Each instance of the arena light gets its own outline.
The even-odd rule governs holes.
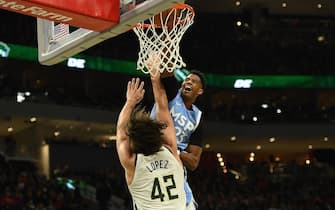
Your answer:
[[[8,127],[7,130],[9,133],[13,132],[14,131],[13,127]]]
[[[10,48],[7,44],[1,41],[0,42],[0,56],[4,58],[7,58],[9,56]]]
[[[70,67],[81,69],[84,69],[85,67],[86,60],[85,59],[77,58],[71,58],[73,57],[69,58],[67,62],[67,66]]]
[[[240,173],[237,171],[232,169],[230,170],[231,174],[238,175],[239,177]]]
[[[251,88],[251,86],[253,82],[253,80],[251,79],[236,79],[234,83],[234,88]]]
[[[55,138],[56,137],[60,135],[60,132],[59,131],[55,131],[54,134]]]
[[[20,92],[17,92],[16,102],[17,101],[19,103],[21,103],[26,99],[24,93]]]
[[[241,21],[237,21],[236,24],[239,28],[242,24],[242,22]]]
[[[265,103],[260,106],[264,109],[267,109],[269,107],[268,104]]]
[[[317,41],[320,42],[324,42],[325,41],[325,37],[323,35],[319,35],[317,38]]]
[[[37,118],[36,117],[32,117],[28,120],[32,123],[33,123],[37,122]]]

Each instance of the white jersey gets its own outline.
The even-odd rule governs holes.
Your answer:
[[[137,154],[137,158],[136,163],[134,176],[132,182],[128,187],[136,206],[138,210],[184,210],[186,207],[186,197],[184,189],[184,173],[182,165],[166,147],[162,147],[159,152],[149,156],[145,156],[142,154]]]

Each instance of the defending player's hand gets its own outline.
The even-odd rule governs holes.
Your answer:
[[[132,80],[128,82],[126,98],[127,98],[127,102],[132,104],[135,105],[137,104],[143,99],[145,91],[144,87],[144,83],[142,80],[141,82],[139,78],[132,78]]]
[[[152,52],[153,53],[149,53],[147,60],[145,61],[145,65],[148,70],[150,73],[151,77],[155,77],[158,76],[159,78],[159,70],[161,63],[161,59],[158,53]]]
[[[160,72],[158,70],[154,69],[150,71],[150,76],[152,81],[156,81],[160,80]]]

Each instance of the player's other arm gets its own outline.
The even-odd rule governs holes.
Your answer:
[[[192,171],[193,171],[198,167],[200,160],[202,152],[202,147],[196,145],[192,145],[190,144],[186,150],[180,153],[180,157],[182,161],[184,166],[186,166],[186,168]]]
[[[198,167],[200,160],[202,152],[202,127],[203,126],[202,121],[201,121],[198,127],[192,135],[191,134],[190,140],[191,140],[189,145],[186,149],[186,151],[180,153],[180,157],[183,163],[186,167],[189,170],[193,171]]]
[[[129,141],[129,138],[127,134],[127,124],[129,121],[132,112],[137,104],[142,100],[144,95],[144,91],[143,87],[144,85],[143,80],[141,83],[139,78],[134,78],[128,82],[127,88],[126,101],[119,115],[117,123],[117,130],[116,134],[117,134],[116,146],[118,155],[122,166],[127,170],[131,169],[134,164],[134,154],[132,153]]]

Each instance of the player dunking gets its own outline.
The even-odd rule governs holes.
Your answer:
[[[180,68],[185,65],[179,53],[179,43],[186,30],[193,24],[194,16],[194,12],[193,8],[185,4],[177,4],[168,11],[164,11],[150,19],[150,24],[141,23],[133,29],[135,33],[138,37],[140,42],[140,47],[139,58],[137,64],[137,69],[149,74],[156,75],[154,69],[159,70],[162,74],[162,76],[166,76],[173,72],[175,69]],[[201,132],[201,116],[202,112],[193,104],[199,96],[203,94],[205,86],[204,78],[201,73],[197,71],[193,71],[184,81],[176,96],[175,93],[175,88],[173,96],[168,92],[169,107],[176,131],[178,146],[180,152],[180,157],[185,167],[190,170],[195,170],[199,163],[202,151]],[[185,179],[185,190],[187,198],[186,207],[190,210],[198,208],[194,198],[192,191],[188,184],[187,179]],[[156,108],[154,105],[151,115],[153,119],[156,117]],[[168,30],[161,30],[163,28]]]
[[[137,210],[184,210],[186,201],[185,192],[183,188],[184,182],[183,167],[177,151],[176,136],[175,129],[168,108],[168,103],[165,90],[160,82],[159,75],[151,78],[157,112],[157,121],[152,119],[143,109],[135,109],[136,105],[143,99],[144,93],[144,82],[140,82],[138,78],[128,82],[126,101],[120,113],[117,124],[117,150],[120,161],[125,171],[126,181]]]
[[[205,80],[203,74],[198,71],[191,71],[182,83],[176,95],[174,91],[170,89],[175,87],[176,81],[173,77],[163,78],[167,92],[169,103],[169,108],[176,130],[178,149],[180,152],[180,157],[184,165],[187,169],[192,171],[196,169],[199,163],[202,152],[202,122],[201,117],[202,113],[194,104],[198,97],[203,94],[205,87]],[[185,177],[185,187],[187,202],[187,210],[197,209],[197,204],[194,199],[192,191],[187,181],[187,177]],[[151,114],[152,117],[156,116],[156,107],[154,104]],[[174,85],[170,84],[174,82]]]

